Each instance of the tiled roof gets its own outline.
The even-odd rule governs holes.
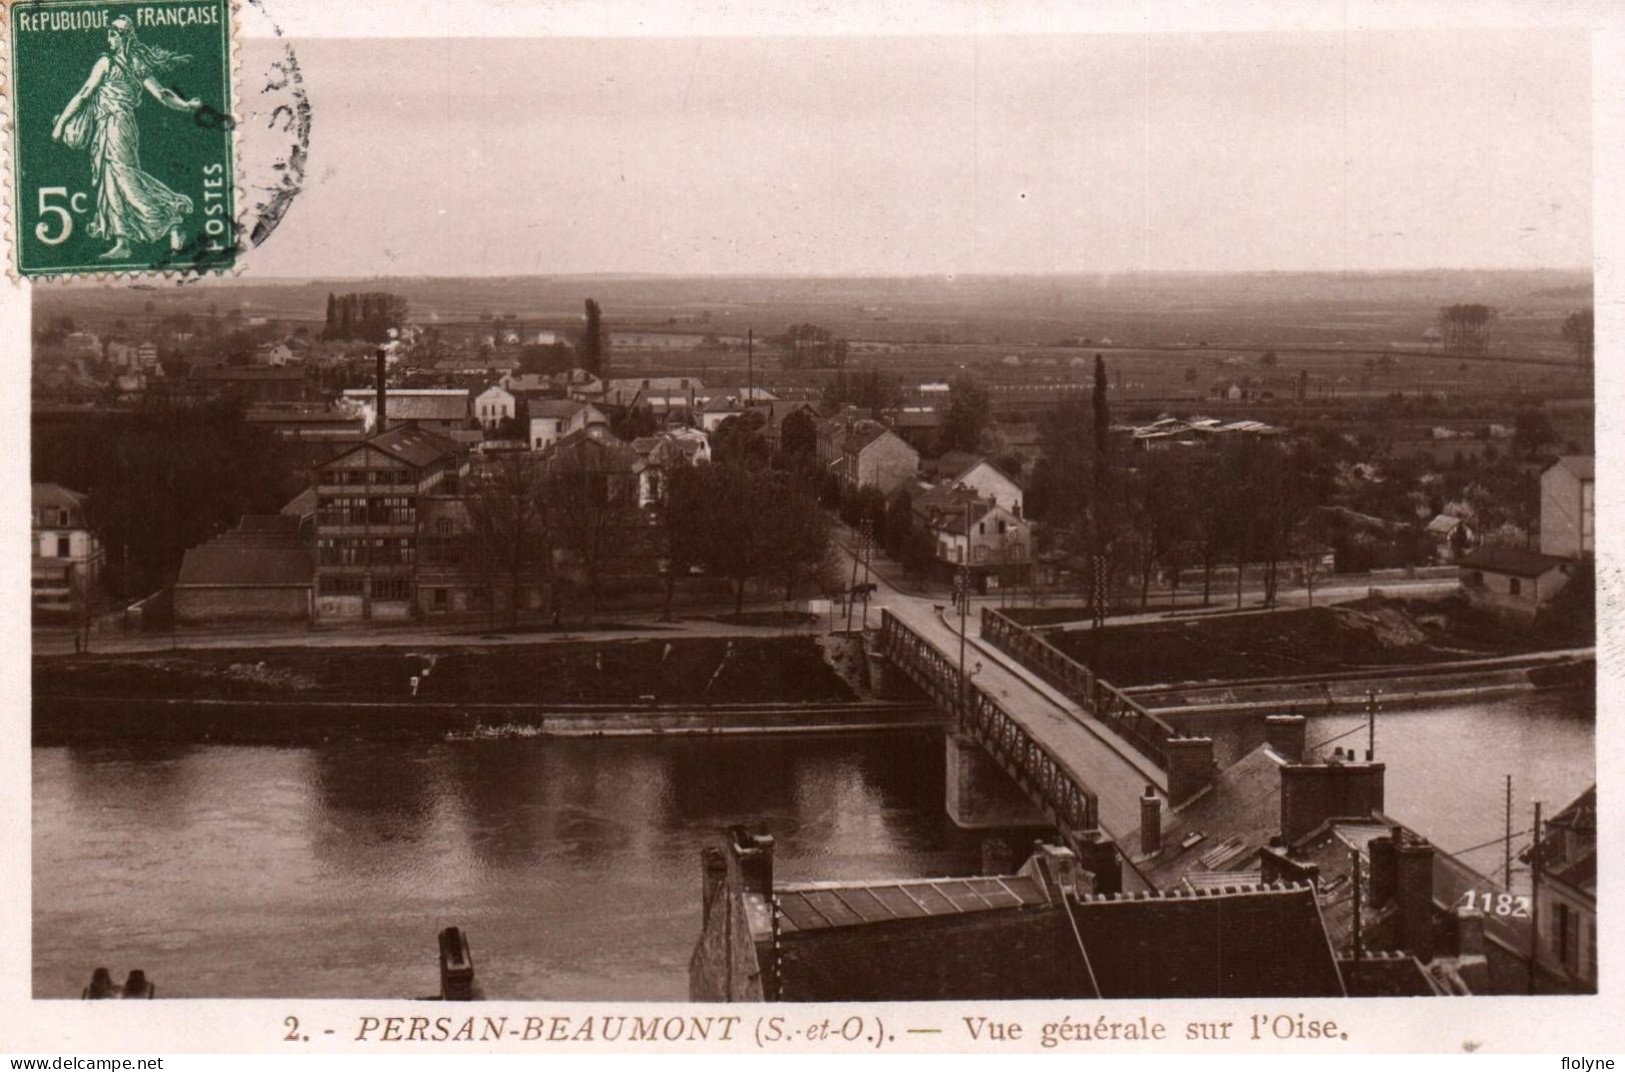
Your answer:
[[[1460,567],[1487,571],[1521,577],[1537,577],[1556,568],[1569,564],[1570,560],[1517,548],[1499,547],[1480,547],[1457,560]]]
[[[1134,863],[1133,869],[1154,889],[1165,890],[1179,886],[1188,875],[1250,868],[1258,850],[1280,831],[1280,769],[1284,761],[1268,746],[1260,746],[1221,772],[1208,790],[1176,810],[1164,811],[1161,826],[1161,850],[1155,856],[1141,857],[1139,830],[1125,836],[1119,844]]]
[[[1567,455],[1559,458],[1552,465],[1564,467],[1581,480],[1594,480],[1594,455]]]
[[[246,515],[235,529],[227,531],[209,542],[186,551],[176,583],[177,588],[202,587],[309,587],[314,573],[314,560],[309,547],[298,537],[298,517],[279,515]]]
[[[1048,899],[1036,880],[1025,875],[982,878],[953,878],[858,885],[826,884],[790,885],[775,889],[782,915],[781,932],[807,931],[887,921],[1048,904]]]
[[[527,403],[527,414],[533,418],[551,418],[568,420],[585,408],[587,403],[575,400],[557,399],[535,399]]]
[[[42,507],[76,509],[83,509],[88,499],[86,495],[54,483],[34,483],[32,487],[31,499],[34,507]]]
[[[415,468],[422,468],[442,459],[462,452],[462,445],[430,430],[409,423],[394,426],[382,434],[371,437],[337,456],[344,457],[356,449],[372,447]]]

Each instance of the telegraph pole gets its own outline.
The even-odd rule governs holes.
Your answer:
[[[1366,762],[1374,761],[1375,725],[1375,715],[1378,709],[1375,691],[1368,690],[1367,708],[1368,720],[1368,748],[1366,752]]]
[[[1541,873],[1541,802],[1537,800],[1534,804],[1534,817],[1533,840],[1530,852],[1531,876],[1529,966],[1527,986],[1527,992],[1532,995],[1536,992],[1539,940],[1539,928],[1538,891]]]
[[[959,572],[960,582],[959,678],[959,716],[962,720],[965,716],[967,685],[965,668],[966,648],[966,633],[968,612],[970,575],[969,570],[970,548],[970,499],[965,502],[965,549]]]
[[[1504,884],[1507,890],[1511,891],[1512,877],[1512,850],[1511,846],[1512,832],[1512,776],[1509,772],[1506,776],[1505,801],[1505,835],[1504,858]]]
[[[746,404],[747,408],[754,401],[753,380],[753,329],[747,329],[747,381]]]
[[[874,542],[873,527],[873,518],[866,516],[862,523],[860,542],[863,557],[864,575],[862,628],[866,633],[867,627],[867,608],[869,600],[870,562]]]

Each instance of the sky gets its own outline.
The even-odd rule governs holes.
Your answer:
[[[678,273],[682,274],[900,274],[1584,267],[1592,261],[1591,59],[1585,35],[1553,28],[1441,31],[1026,34],[934,36],[292,39],[313,107],[308,181],[278,230],[250,259],[253,275]],[[263,39],[246,42],[245,70],[262,69],[273,46]]]

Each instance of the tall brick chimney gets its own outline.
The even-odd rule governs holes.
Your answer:
[[[1290,763],[1281,767],[1281,834],[1284,844],[1289,847],[1330,818],[1365,818],[1383,809],[1385,764],[1345,760],[1340,749],[1329,762],[1317,763]]]
[[[1396,828],[1394,834],[1396,861],[1396,887],[1395,896],[1398,907],[1399,948],[1425,962],[1432,958],[1434,942],[1433,913],[1433,876],[1434,848],[1426,839],[1411,835]]]
[[[381,345],[376,352],[376,413],[374,435],[381,434],[387,430],[387,389],[386,385],[387,351]]]
[[[1303,715],[1267,715],[1265,723],[1266,742],[1270,748],[1283,758],[1293,763],[1302,763],[1306,749],[1306,719]]]
[[[1140,848],[1142,855],[1148,856],[1158,853],[1161,848],[1161,803],[1154,786],[1147,784],[1140,800]]]

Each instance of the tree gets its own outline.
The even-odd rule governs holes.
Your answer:
[[[780,427],[780,448],[790,468],[797,468],[794,459],[803,459],[816,455],[817,443],[817,425],[811,414],[805,409],[797,409],[785,417]]]
[[[1275,351],[1270,350],[1262,354],[1259,360],[1261,366],[1267,368],[1275,368],[1278,364],[1278,357]]]
[[[576,365],[601,378],[607,375],[607,342],[604,331],[600,305],[595,299],[589,298],[585,300],[585,326],[576,343]]]
[[[1091,603],[1095,628],[1103,626],[1105,621],[1109,562],[1109,547],[1113,526],[1118,515],[1113,509],[1113,486],[1110,457],[1110,414],[1107,393],[1110,384],[1102,354],[1095,354],[1094,381],[1091,400],[1093,451],[1092,455],[1091,548],[1093,558]]]
[[[467,545],[471,564],[485,580],[487,590],[494,594],[496,584],[505,579],[509,584],[508,622],[517,621],[525,578],[538,570],[546,572],[548,564],[548,528],[542,466],[533,454],[509,454],[496,457],[473,475],[464,501],[467,514]],[[496,599],[490,601],[491,612],[495,614]]]
[[[838,407],[849,404],[875,413],[901,405],[904,395],[901,383],[896,377],[870,367],[851,376],[843,369],[838,368],[834,376],[825,382],[821,398],[827,405]]]
[[[713,460],[718,464],[737,465],[766,466],[771,459],[771,451],[766,436],[767,417],[760,409],[747,409],[720,422],[713,436],[712,447]]]
[[[746,584],[766,571],[773,556],[772,540],[775,530],[768,517],[773,493],[772,476],[767,469],[744,465],[711,463],[698,469],[705,483],[704,498],[708,523],[708,536],[701,551],[706,570],[731,580],[735,586],[735,615],[742,613]]]
[[[705,544],[711,539],[707,522],[706,482],[698,469],[687,462],[686,457],[672,462],[663,473],[662,491],[655,508],[656,531],[664,561],[665,591],[662,620],[671,621],[677,581],[687,576],[705,560]]]
[[[976,378],[963,373],[954,377],[950,386],[949,407],[939,430],[939,443],[944,451],[959,450],[974,452],[979,450],[983,432],[991,419],[991,399],[988,391]]]
[[[798,584],[824,564],[830,545],[831,518],[819,505],[813,492],[782,473],[768,474],[764,489],[768,497],[763,504],[766,508],[765,525],[767,546],[772,549],[766,560],[784,585],[784,601],[793,600]],[[736,600],[736,614],[740,606]]]
[[[782,334],[770,337],[767,342],[782,351],[782,365],[788,369],[815,368],[838,368],[844,364],[848,348],[845,340],[837,339],[826,329],[810,323],[791,324]]]
[[[1513,446],[1524,458],[1532,457],[1543,447],[1558,440],[1555,428],[1545,413],[1537,409],[1524,409],[1517,414],[1514,421]]]
[[[603,577],[614,561],[630,547],[639,522],[636,481],[632,468],[637,456],[626,446],[584,437],[567,446],[555,445],[549,456],[549,468],[545,479],[547,516],[554,545],[565,552],[587,592],[586,622],[593,622]]]
[[[248,422],[239,403],[223,401],[184,406],[150,395],[134,413],[97,418],[89,432],[36,428],[32,463],[34,480],[58,483],[89,494],[88,518],[107,551],[109,589],[123,596],[145,595],[173,581],[186,549],[203,543],[236,524],[244,513],[274,513],[301,488],[285,445],[262,426]]]
[[[1477,303],[1447,305],[1440,310],[1440,325],[1447,349],[1452,352],[1475,354],[1485,353],[1488,348],[1490,323],[1495,318],[1496,312],[1493,308]]]
[[[659,426],[651,408],[645,404],[629,408],[612,422],[611,427],[613,433],[619,438],[627,442],[640,438],[653,435],[659,430]]]
[[[1575,350],[1576,360],[1583,366],[1589,367],[1592,363],[1594,351],[1594,307],[1588,306],[1572,312],[1564,320],[1561,330],[1561,337],[1571,343]]]

